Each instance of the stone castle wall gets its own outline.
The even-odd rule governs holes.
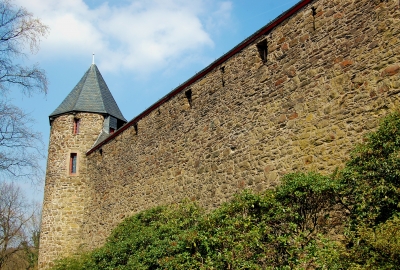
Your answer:
[[[68,256],[75,253],[82,243],[83,238],[81,229],[84,218],[84,208],[87,203],[86,199],[87,183],[86,174],[87,176],[86,150],[92,147],[102,128],[104,119],[102,115],[87,113],[78,113],[75,115],[63,115],[58,117],[52,122],[51,127],[44,197],[41,230],[39,260],[39,268],[45,268],[52,265],[50,262],[57,258]],[[76,175],[70,175],[68,170],[69,164],[70,153],[77,153],[78,161],[78,170]],[[74,118],[80,119],[80,127],[79,134],[73,134],[73,128]]]
[[[99,149],[88,155],[89,200],[85,210],[83,241],[91,248],[103,243],[114,227],[126,217],[153,206],[178,202],[186,198],[196,201],[206,208],[213,208],[228,200],[236,193],[246,188],[259,191],[276,186],[281,176],[290,172],[311,170],[328,173],[341,166],[348,157],[350,149],[359,142],[364,134],[376,127],[380,118],[398,107],[400,87],[400,15],[399,2],[394,0],[317,0],[308,5],[264,36],[238,53],[140,120],[136,128],[132,125]],[[256,45],[264,39],[268,41],[268,55],[265,64],[261,59]],[[185,93],[189,89],[192,94],[190,103]],[[312,7],[317,8],[313,14]]]

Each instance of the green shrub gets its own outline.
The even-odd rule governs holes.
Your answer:
[[[244,192],[214,211],[206,214],[197,206],[192,203],[185,202],[181,204],[158,207],[145,211],[127,219],[114,230],[104,246],[94,251],[88,256],[76,260],[70,259],[61,261],[55,269],[279,269],[314,266],[333,269],[336,253],[327,259],[327,250],[336,247],[335,243],[317,233],[316,219],[326,218],[330,208],[333,204],[333,192],[335,185],[329,182],[328,178],[315,174],[293,174],[285,177],[281,187],[276,191],[267,191],[263,194],[255,194],[249,191]]]
[[[339,193],[340,200],[348,209],[350,213],[349,225],[346,234],[348,240],[346,252],[341,255],[350,269],[396,269],[400,264],[399,243],[400,185],[400,112],[394,112],[383,119],[377,131],[369,134],[363,143],[359,145],[352,151],[351,156],[344,169],[340,174],[342,189]]]
[[[346,188],[342,193],[343,201],[351,211],[353,223],[361,222],[372,225],[381,223],[389,219],[400,210],[400,116],[400,112],[395,112],[385,118],[380,125],[377,131],[368,135],[364,143],[357,146],[351,154],[351,158],[347,163],[345,168],[342,173],[342,182]]]
[[[81,253],[83,254],[78,254],[72,257],[65,258],[56,262],[54,267],[51,269],[56,270],[62,270],[66,269],[73,270],[85,270],[98,269],[95,264],[91,261],[91,254],[89,253]]]
[[[318,230],[318,225],[325,224],[325,220],[329,218],[331,210],[336,203],[336,195],[339,188],[338,182],[333,180],[329,177],[320,175],[315,173],[294,173],[283,176],[282,183],[276,190],[276,199],[281,205],[285,211],[284,217],[287,221],[295,224],[299,233],[308,234],[312,234]]]
[[[54,268],[58,270],[65,269],[396,269],[400,263],[400,159],[400,114],[396,112],[384,119],[378,130],[367,137],[365,142],[356,147],[344,169],[334,176],[329,177],[314,173],[294,173],[283,176],[281,186],[258,195],[247,190],[236,196],[228,203],[209,213],[205,213],[201,208],[190,202],[153,208],[128,218],[115,229],[104,246],[74,259],[68,258],[60,261]]]
[[[337,244],[330,240],[324,234],[337,226],[337,224],[330,222],[331,216],[334,212],[334,208],[336,205],[336,196],[339,185],[337,181],[333,181],[330,177],[325,176],[315,173],[294,173],[283,176],[281,185],[276,189],[275,196],[277,203],[274,212],[267,216],[275,223],[270,225],[274,230],[269,236],[274,244],[275,252],[279,252],[274,256],[281,261],[278,264],[316,268],[316,267],[334,269],[338,259],[337,254],[333,251],[333,247],[337,248]],[[332,255],[330,262],[323,255],[328,249]],[[337,258],[333,259],[334,253]]]

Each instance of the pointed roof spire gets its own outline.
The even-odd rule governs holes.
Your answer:
[[[107,114],[125,122],[128,122],[123,116],[119,108],[105,82],[100,72],[95,64],[92,64],[79,82],[51,115],[50,113],[50,118],[71,112],[89,112]]]

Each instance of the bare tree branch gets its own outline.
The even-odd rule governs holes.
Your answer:
[[[8,90],[10,85],[16,85],[22,90],[24,94],[30,95],[32,92],[39,91],[46,93],[48,89],[48,84],[45,72],[36,65],[29,67],[23,67],[15,63],[17,57],[26,56],[23,52],[26,46],[28,46],[32,54],[38,51],[41,39],[47,36],[49,30],[47,26],[43,24],[40,20],[36,18],[23,7],[17,7],[12,4],[10,0],[0,0],[0,91],[4,93]]]
[[[28,243],[28,230],[34,214],[30,204],[27,203],[19,188],[12,183],[1,182],[0,185],[0,256],[0,270],[4,266],[15,253],[25,250],[26,243]]]
[[[31,205],[27,204],[18,187],[3,180],[10,180],[14,177],[28,177],[33,180],[42,180],[43,172],[39,162],[45,155],[40,133],[34,131],[33,120],[19,108],[9,104],[5,97],[11,87],[19,88],[22,92],[28,96],[35,92],[42,92],[47,93],[48,84],[45,72],[36,65],[28,66],[21,65],[23,58],[27,57],[27,49],[33,54],[37,52],[39,48],[40,40],[48,34],[48,27],[24,8],[15,6],[11,0],[0,0],[0,270],[10,258],[24,254],[30,254],[31,259],[26,260],[26,264],[33,265],[37,257],[33,251],[38,245],[38,237],[39,233],[37,218],[34,220],[35,215]],[[28,235],[32,235],[34,239],[29,239]],[[32,222],[37,225],[32,226]]]
[[[0,101],[0,178],[5,177],[9,178],[12,177],[29,176],[33,181],[38,180],[43,176],[43,171],[39,163],[44,157],[44,146],[41,138],[41,134],[33,131],[33,126],[34,121],[26,114],[23,111],[16,107]]]
[[[48,34],[48,27],[30,13],[25,8],[15,6],[11,0],[0,0],[0,180],[4,175],[8,178],[13,177],[29,176],[34,181],[43,175],[38,161],[44,157],[44,147],[39,133],[35,132],[32,124],[33,122],[28,115],[18,108],[9,104],[7,100],[4,99],[11,86],[15,86],[28,96],[35,92],[47,92],[48,84],[44,70],[40,69],[37,64],[32,66],[22,66],[19,58],[27,57],[24,51],[27,47],[31,53],[36,53],[39,48],[40,40]]]

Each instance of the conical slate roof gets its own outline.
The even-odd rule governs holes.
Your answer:
[[[53,113],[48,117],[52,117],[71,112],[89,112],[107,114],[112,116],[125,122],[127,122],[121,112],[96,65],[92,64],[79,82]]]

